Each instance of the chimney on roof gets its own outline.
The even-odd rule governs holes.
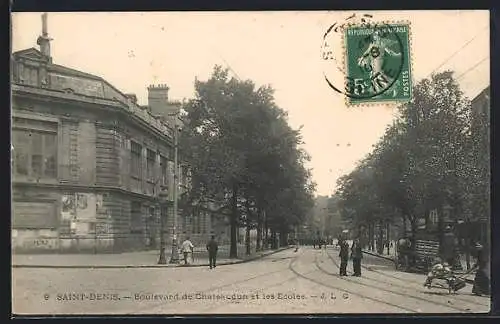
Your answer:
[[[150,111],[153,115],[160,116],[162,120],[169,124],[173,124],[176,118],[174,114],[178,113],[181,107],[169,101],[168,94],[169,87],[165,84],[159,84],[157,85],[150,85],[148,88],[148,106]]]
[[[40,46],[40,50],[44,56],[46,56],[50,61],[52,60],[51,56],[50,45],[50,41],[53,39],[49,37],[48,32],[47,14],[46,12],[41,15],[42,21],[42,33],[38,38],[36,43]]]
[[[166,110],[168,106],[168,95],[169,87],[165,84],[160,84],[158,85],[151,85],[147,88],[148,90],[148,104],[150,111],[154,114],[163,114]]]

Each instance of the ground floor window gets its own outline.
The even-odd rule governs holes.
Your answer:
[[[12,212],[12,228],[17,229],[49,229],[58,227],[58,220],[54,201],[35,201],[32,200],[28,201],[13,201]]]

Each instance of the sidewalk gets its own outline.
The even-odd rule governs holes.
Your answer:
[[[183,265],[183,254],[179,255],[180,260],[179,264],[169,264],[171,252],[168,248],[165,253],[167,264],[163,265],[158,264],[159,255],[159,251],[147,251],[133,252],[114,254],[35,254],[31,255],[27,254],[12,254],[12,267],[19,268],[152,268],[175,267],[194,267],[209,266],[208,261],[208,253],[195,250],[194,259],[194,263],[189,254],[188,261],[188,265]],[[220,254],[217,260],[217,265],[225,265],[242,263],[254,260],[291,248],[292,247],[283,247],[276,250],[270,250],[254,253],[248,256],[243,253],[239,253],[237,259],[229,259],[226,253]]]

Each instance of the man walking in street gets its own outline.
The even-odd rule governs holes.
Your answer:
[[[181,248],[184,258],[184,264],[187,265],[188,261],[188,257],[189,253],[193,253],[194,246],[190,240],[190,239],[188,236],[185,241],[182,243]]]
[[[216,260],[218,248],[218,244],[215,239],[215,235],[211,235],[211,240],[207,243],[206,247],[209,255],[209,265],[210,269],[215,268],[216,266]]]
[[[353,262],[353,272],[354,272],[353,276],[357,276],[360,277],[361,275],[361,267],[362,251],[360,243],[359,238],[356,238],[353,243],[352,247],[351,248],[351,258]]]
[[[349,254],[349,243],[345,240],[342,239],[339,243],[340,247],[340,252],[339,256],[341,260],[340,269],[340,276],[347,276],[347,274],[346,270],[348,262]]]

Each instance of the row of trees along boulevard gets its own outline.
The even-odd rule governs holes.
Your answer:
[[[277,106],[274,101],[272,88],[268,86],[257,88],[251,80],[244,81],[229,77],[228,70],[216,65],[208,81],[195,80],[195,98],[185,103],[184,126],[179,137],[184,159],[188,161],[191,174],[191,187],[182,200],[182,210],[186,213],[193,212],[193,208],[209,202],[216,202],[220,212],[228,215],[230,226],[230,258],[237,258],[237,232],[240,227],[246,227],[246,253],[250,254],[250,229],[257,229],[256,251],[263,250],[263,242],[272,242],[272,248],[276,247],[278,234],[281,241],[279,245],[286,245],[288,236],[297,225],[302,224],[306,214],[313,205],[314,185],[311,181],[310,171],[304,166],[309,157],[300,147],[302,143],[300,131],[292,129],[288,124],[286,112]]]
[[[398,223],[404,223],[403,229],[410,228],[410,239],[415,239],[421,220],[425,220],[427,233],[440,243],[439,248],[443,250],[444,230],[448,224],[452,225],[489,213],[489,174],[486,165],[481,165],[480,159],[484,159],[484,154],[478,154],[479,150],[478,135],[488,131],[486,125],[477,132],[471,132],[471,105],[469,100],[465,97],[451,71],[445,71],[420,81],[413,89],[413,101],[398,107],[398,117],[386,130],[385,134],[375,146],[372,152],[365,157],[353,171],[338,181],[339,207],[343,218],[350,223],[366,238],[365,242],[372,247],[375,235],[375,228],[379,229],[379,247],[383,246],[382,241],[383,231],[390,233],[389,226]],[[469,232],[465,237],[463,246],[466,253],[470,250],[471,241],[475,240]]]

